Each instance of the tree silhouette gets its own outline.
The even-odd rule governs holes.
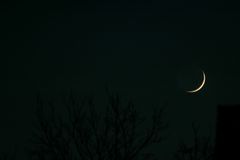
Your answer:
[[[135,107],[134,103],[129,99],[125,104],[118,94],[112,93],[107,93],[108,101],[104,111],[98,111],[94,102],[93,97],[89,96],[83,97],[77,96],[72,92],[64,98],[65,100],[58,104],[53,100],[44,100],[38,96],[37,101],[37,107],[36,111],[38,126],[32,139],[32,145],[30,149],[29,159],[54,160],[74,160],[78,159],[85,160],[129,160],[144,159],[149,160],[154,158],[154,153],[147,153],[145,149],[152,146],[155,143],[161,143],[164,139],[163,132],[167,126],[162,120],[164,108],[155,109],[150,119],[140,116]],[[64,106],[64,110],[60,111],[56,108],[61,108],[60,105]]]
[[[199,127],[198,125],[197,127],[195,123],[192,123],[193,137],[193,144],[187,144],[184,142],[179,143],[177,151],[174,155],[174,159],[177,160],[213,160],[214,158],[214,148],[211,137],[210,136],[200,137],[199,132]]]

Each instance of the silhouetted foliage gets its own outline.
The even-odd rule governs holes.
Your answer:
[[[79,97],[72,93],[59,104],[54,101],[37,98],[37,108],[36,112],[38,124],[35,134],[32,139],[32,144],[29,156],[30,159],[53,160],[74,160],[78,159],[85,160],[118,160],[153,159],[153,155],[145,152],[145,149],[156,143],[162,142],[163,138],[163,132],[167,126],[162,120],[163,108],[155,109],[151,117],[151,122],[148,122],[146,118],[141,117],[137,111],[133,102],[129,100],[127,103],[123,103],[123,101],[118,94],[108,94],[108,103],[103,112],[98,111],[92,97]],[[63,105],[64,109],[62,112],[57,109],[61,106],[57,105]]]
[[[192,123],[193,137],[193,141],[192,139],[193,144],[187,144],[184,142],[179,143],[179,145],[177,151],[174,155],[174,159],[177,160],[213,160],[214,158],[214,148],[211,136],[207,136],[201,137],[199,134],[199,126],[196,126],[195,123]]]

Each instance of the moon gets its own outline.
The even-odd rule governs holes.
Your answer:
[[[201,90],[205,84],[206,80],[206,76],[204,72],[205,71],[202,71],[203,79],[200,85],[198,86],[200,87],[195,88],[197,89],[187,91],[185,92],[191,93],[195,93]]]

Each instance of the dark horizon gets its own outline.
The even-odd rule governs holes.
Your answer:
[[[187,134],[188,138],[183,139],[178,137],[176,145],[170,153],[170,159],[177,157],[181,160],[189,159],[191,155],[194,160],[202,157],[203,160],[218,160],[230,158],[236,158],[240,155],[238,154],[240,139],[240,128],[238,124],[240,111],[240,104],[230,105],[217,105],[217,114],[215,122],[215,128],[209,128],[208,133],[203,133],[202,126],[196,121],[190,126]],[[19,146],[12,146],[12,148],[7,150],[1,151],[0,158],[4,158],[4,154],[6,159],[19,159],[21,154],[21,159],[31,156],[40,151],[41,155],[42,150],[38,150],[39,144],[43,143],[41,138],[39,140],[37,135],[43,131],[45,132],[41,126],[50,131],[49,133],[54,132],[58,130],[58,124],[64,134],[68,130],[64,124],[61,128],[61,122],[65,123],[65,118],[67,118],[69,114],[74,115],[81,119],[81,115],[88,115],[88,108],[90,114],[99,114],[93,117],[97,123],[101,121],[94,118],[101,116],[107,116],[105,110],[107,106],[99,108],[99,104],[96,104],[92,96],[86,95],[79,95],[72,91],[60,96],[58,95],[53,96],[53,95],[40,94],[35,97],[35,111],[34,118],[32,122],[32,133],[25,145]],[[156,156],[157,159],[162,156],[163,152],[159,152],[159,147],[165,148],[164,144],[171,142],[171,136],[169,140],[169,134],[172,135],[171,126],[166,120],[166,116],[167,106],[158,106],[154,112],[153,108],[148,109],[148,113],[142,114],[135,103],[131,99],[110,91],[108,94],[108,102],[113,110],[115,105],[119,107],[119,114],[123,116],[129,106],[130,112],[135,113],[135,111],[130,111],[131,105],[136,109],[136,113],[140,113],[140,117],[150,119],[152,113],[154,114],[159,109],[160,113],[156,115],[159,119],[159,127],[162,128],[160,132],[155,134],[160,135],[158,142],[150,142],[150,149],[145,150],[147,156]],[[151,127],[152,123],[149,121],[144,122],[142,127],[139,128],[138,132],[150,125]],[[60,135],[59,143],[65,144],[63,140]],[[104,129],[104,124],[100,124],[99,129],[103,127]],[[91,105],[94,105],[95,111],[93,111]],[[129,119],[128,123],[130,124],[132,120]],[[59,121],[60,117],[64,121]],[[65,153],[66,157],[70,153]],[[159,144],[155,147],[154,143]],[[64,109],[66,104],[67,110]],[[48,124],[51,128],[47,128]],[[92,124],[90,122],[87,126]],[[129,160],[127,158],[122,160]],[[215,133],[211,133],[212,130]],[[174,146],[174,143],[170,144]],[[115,117],[113,113],[113,118]]]

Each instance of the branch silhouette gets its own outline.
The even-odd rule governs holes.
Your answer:
[[[199,134],[199,126],[195,126],[197,125],[194,123],[192,123],[193,139],[193,144],[189,145],[184,142],[179,143],[177,151],[174,155],[174,159],[177,160],[213,160],[214,158],[214,148],[211,137],[210,136],[202,137]]]
[[[164,108],[155,109],[150,119],[150,123],[146,117],[141,117],[134,104],[130,99],[127,103],[124,103],[122,98],[117,93],[111,93],[107,95],[108,99],[108,103],[103,112],[97,110],[93,97],[79,97],[71,92],[60,104],[53,100],[43,100],[39,95],[37,99],[37,107],[36,111],[38,126],[32,139],[32,145],[29,156],[30,159],[53,160],[74,160],[78,159],[85,160],[119,160],[152,159],[154,156],[146,152],[145,149],[156,143],[161,143],[164,139],[163,132],[167,128],[167,124],[163,122],[163,116]],[[64,110],[59,112],[60,105],[64,106]]]

